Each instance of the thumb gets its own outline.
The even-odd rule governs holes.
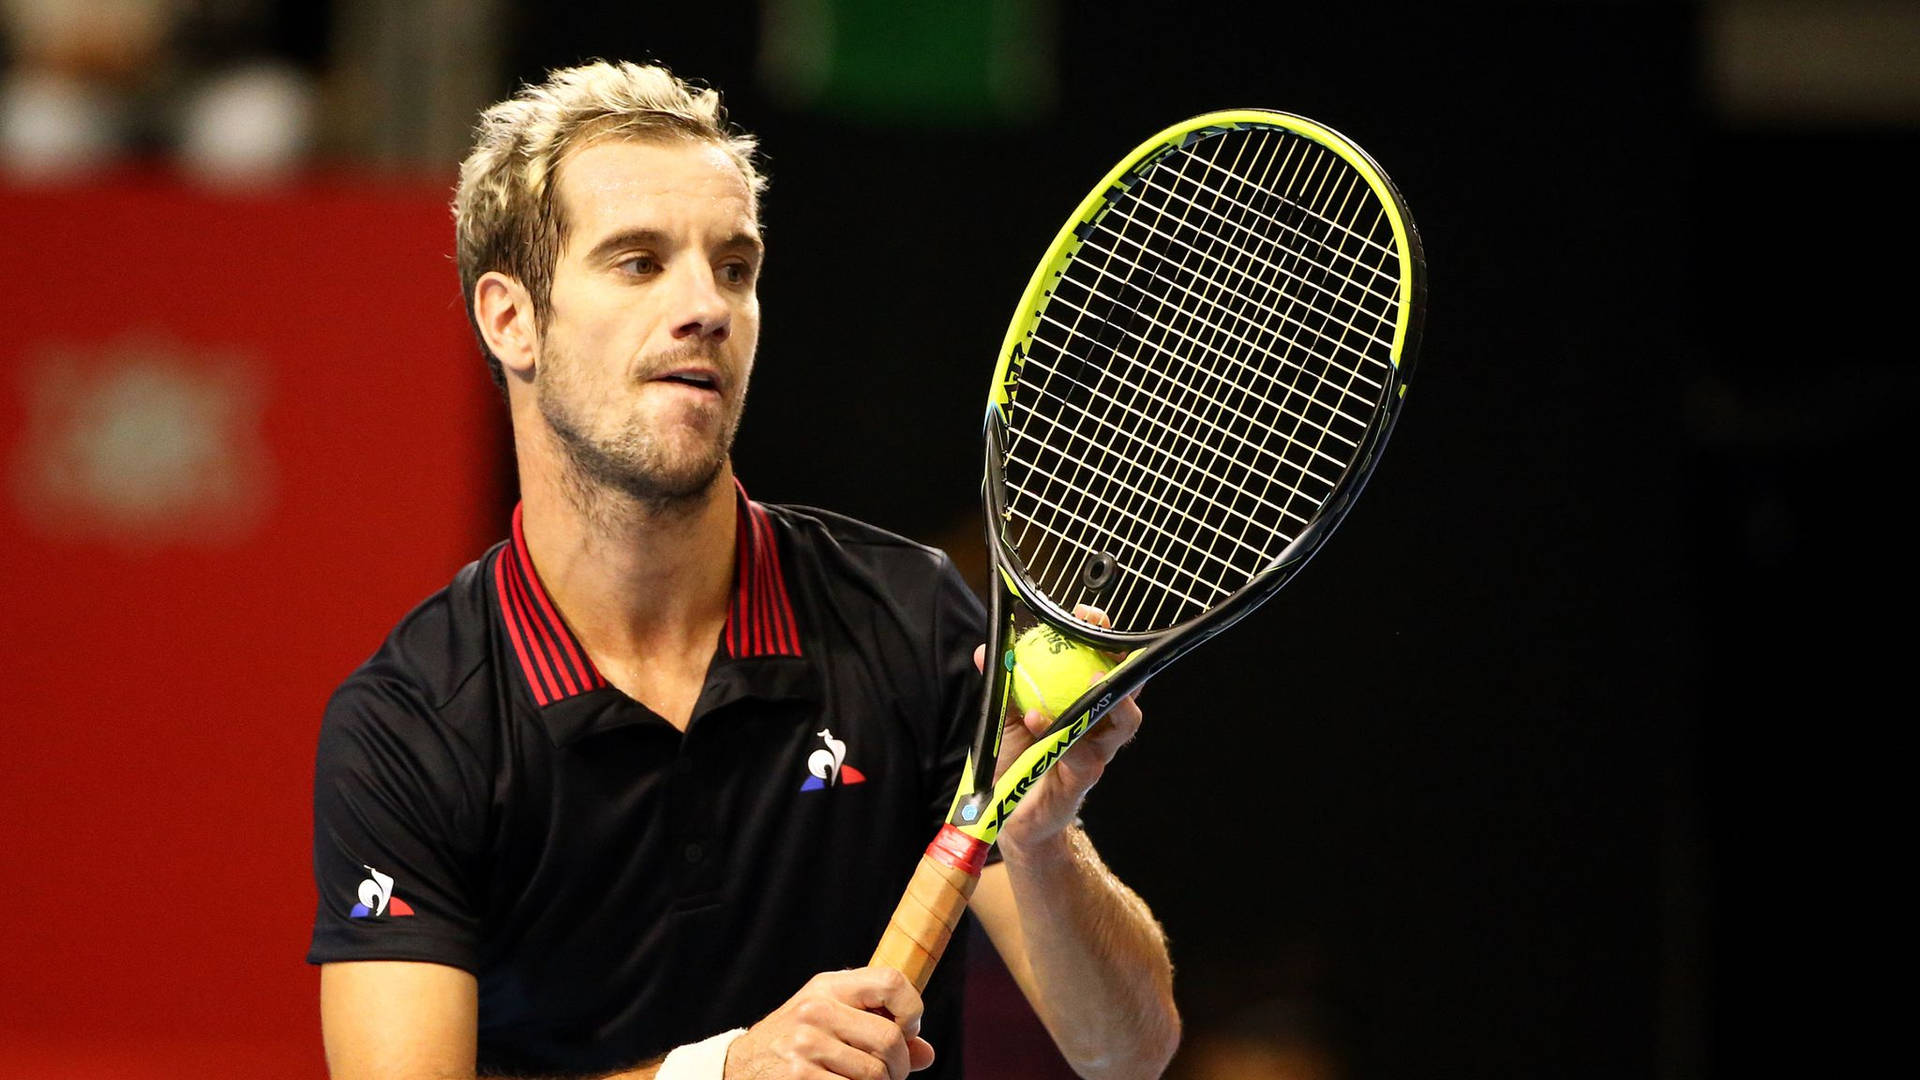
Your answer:
[[[974,664],[977,670],[984,672],[984,666],[985,644],[977,645],[972,655]]]
[[[917,1036],[910,1036],[907,1041],[909,1053],[909,1066],[911,1072],[921,1071],[931,1066],[936,1056],[934,1049],[926,1040]]]

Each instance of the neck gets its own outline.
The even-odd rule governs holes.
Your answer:
[[[530,557],[544,587],[604,675],[617,684],[638,665],[680,656],[704,664],[725,622],[732,581],[736,528],[735,489],[730,463],[724,465],[706,491],[675,501],[645,500],[592,483],[569,468],[564,455],[548,438],[544,447],[522,444],[519,459],[523,528]]]

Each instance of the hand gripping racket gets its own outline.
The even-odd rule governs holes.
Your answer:
[[[1053,241],[1028,284],[1003,342],[987,407],[984,491],[988,542],[1001,586],[992,590],[988,674],[978,728],[949,817],[923,857],[871,961],[903,972],[922,990],[965,908],[992,842],[1034,783],[1116,702],[1189,650],[1238,621],[1297,573],[1343,518],[1375,467],[1402,401],[1425,309],[1424,259],[1415,226],[1397,190],[1364,150],[1323,125],[1286,113],[1240,109],[1202,115],[1165,129],[1127,155],[1086,197]],[[1046,732],[995,779],[1021,608],[1076,640],[1129,657],[1060,714]],[[1103,629],[1074,618],[1076,603],[1100,608],[1111,622]]]

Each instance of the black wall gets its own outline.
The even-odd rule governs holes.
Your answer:
[[[1307,1004],[1356,1076],[1697,1076],[1721,1061],[1749,941],[1730,929],[1772,846],[1754,833],[1788,824],[1760,770],[1828,759],[1754,734],[1826,704],[1824,671],[1847,647],[1793,636],[1798,612],[1824,610],[1819,568],[1847,551],[1821,529],[1874,498],[1867,478],[1831,496],[1822,481],[1894,448],[1856,403],[1913,385],[1882,359],[1871,315],[1850,307],[1837,336],[1823,314],[1859,300],[1859,286],[1795,284],[1840,251],[1794,207],[1816,193],[1838,212],[1873,188],[1837,162],[1892,159],[1910,138],[1748,136],[1719,129],[1702,110],[1695,11],[1678,4],[1347,5],[1340,14],[1275,5],[1065,3],[1058,14],[1058,106],[1026,122],[993,127],[868,122],[800,113],[755,81],[758,14],[729,7],[681,15],[581,4],[567,22],[529,10],[516,34],[515,79],[591,56],[654,58],[725,89],[735,119],[761,135],[771,174],[763,347],[736,464],[758,498],[829,505],[917,537],[967,547],[977,529],[978,425],[986,378],[1013,302],[1057,223],[1118,155],[1164,124],[1209,109],[1254,104],[1305,113],[1368,147],[1403,190],[1425,239],[1432,285],[1424,351],[1400,428],[1368,495],[1316,563],[1265,610],[1148,688],[1149,727],[1089,803],[1087,819],[1110,863],[1152,903],[1172,934],[1189,1028],[1197,1033],[1263,998]],[[1869,272],[1860,279],[1897,308],[1898,290]]]

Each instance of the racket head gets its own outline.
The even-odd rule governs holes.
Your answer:
[[[1270,597],[1306,563],[1343,519],[1379,459],[1403,400],[1418,348],[1426,300],[1424,252],[1410,213],[1396,187],[1367,153],[1333,129],[1294,114],[1245,108],[1204,114],[1166,128],[1125,156],[1082,201],[1052,241],[1024,291],[999,353],[986,411],[984,496],[987,540],[997,570],[980,729],[948,822],[989,844],[1030,787],[1121,696]],[[1032,617],[1098,649],[1130,654],[994,780],[1017,635]],[[1079,604],[1102,609],[1111,625],[1099,627],[1074,617]]]
[[[1371,156],[1333,129],[1291,113],[1243,109],[1202,114],[1160,131],[1110,169],[1059,230],[1024,291],[1000,350],[986,415],[985,495],[991,548],[1004,583],[1041,618],[1090,645],[1124,652],[1180,632],[1249,589],[1269,594],[1302,566],[1341,520],[1373,468],[1398,412],[1417,352],[1426,302],[1424,251],[1405,200]],[[1101,607],[1114,625],[1101,630],[1071,617],[1076,603]],[[1196,523],[1209,537],[1169,535],[1178,522]]]

